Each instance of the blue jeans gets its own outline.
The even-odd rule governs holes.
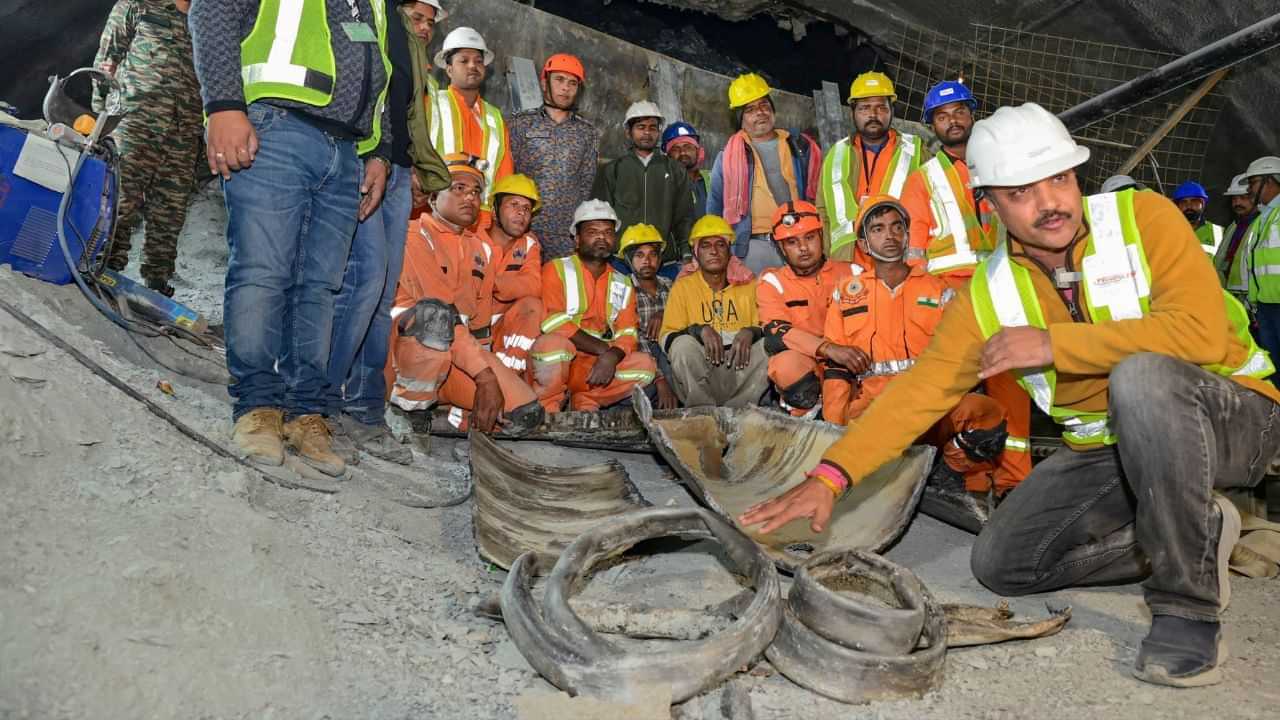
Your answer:
[[[1280,304],[1258,302],[1254,304],[1255,317],[1258,326],[1257,341],[1262,348],[1271,354],[1273,362],[1280,362]],[[1280,372],[1270,378],[1272,383],[1280,386]]]
[[[357,227],[342,283],[335,305],[326,394],[327,413],[333,417],[344,412],[362,424],[382,424],[385,408],[386,385],[383,372],[388,357],[392,318],[390,314],[402,265],[409,218],[412,209],[411,168],[394,166],[382,202],[377,210]]]
[[[354,142],[335,139],[288,110],[259,102],[249,106],[248,115],[261,146],[252,165],[223,182],[228,224],[229,258],[224,299],[224,322],[234,419],[258,407],[282,408],[288,417],[322,412],[335,296],[338,292],[356,224],[362,173]]]

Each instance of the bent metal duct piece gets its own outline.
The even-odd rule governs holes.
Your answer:
[[[701,500],[737,526],[736,517],[750,506],[780,494],[803,481],[806,472],[817,465],[826,449],[845,433],[844,427],[753,407],[738,409],[705,407],[656,412],[642,393],[633,393],[633,403],[657,450]],[[836,548],[858,548],[880,553],[905,530],[921,497],[936,449],[928,446],[914,446],[851,488],[837,504],[827,528],[821,534],[812,533],[807,519],[796,520],[766,536],[739,527],[764,548],[782,568],[790,570],[804,563],[813,553]]]
[[[632,701],[656,687],[670,689],[673,704],[710,689],[761,654],[776,634],[781,620],[780,584],[775,566],[758,546],[717,516],[704,510],[655,508],[637,511],[602,523],[578,537],[563,551],[547,579],[541,607],[534,601],[529,584],[540,560],[532,553],[522,554],[514,563],[502,589],[501,602],[503,618],[513,642],[527,660],[543,677],[566,692],[622,702]],[[672,535],[716,540],[721,545],[735,573],[746,577],[756,592],[751,602],[727,630],[700,641],[676,644],[668,649],[650,652],[625,650],[596,633],[570,608],[569,598],[582,587],[593,568],[642,541]]]
[[[481,558],[507,569],[518,556],[529,551],[554,557],[579,534],[602,521],[648,505],[631,482],[623,466],[615,461],[577,467],[552,467],[534,464],[516,456],[482,433],[470,433],[470,463],[474,489],[473,524],[477,547]]]
[[[921,696],[942,684],[948,629],[943,611],[920,581],[910,571],[868,552],[850,551],[819,555],[797,571],[797,581],[785,606],[782,625],[766,655],[775,668],[793,682],[834,700],[852,703]],[[850,612],[852,587],[868,587],[868,581],[881,588],[894,588],[888,607],[874,609],[874,600],[865,596],[856,613]],[[862,627],[863,618],[878,615],[885,619],[884,634],[876,638],[877,627]],[[887,654],[857,650],[855,645],[864,645],[870,640],[879,646],[892,645],[895,651]],[[923,623],[915,639],[910,636],[915,617],[895,610],[921,610]],[[905,641],[910,641],[906,651],[901,650]],[[803,598],[793,599],[799,590]]]

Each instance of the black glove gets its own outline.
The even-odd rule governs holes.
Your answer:
[[[402,314],[398,319],[400,335],[414,338],[427,348],[443,352],[449,349],[453,341],[454,329],[460,322],[460,318],[454,306],[437,299],[422,299],[412,309]]]
[[[989,429],[979,429],[964,431],[957,434],[955,440],[958,447],[963,450],[970,459],[976,462],[993,462],[1004,449],[1009,434],[1007,430],[1007,422],[1003,421],[998,425]]]

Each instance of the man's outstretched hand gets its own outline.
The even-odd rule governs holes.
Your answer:
[[[760,533],[767,534],[798,518],[811,518],[810,528],[815,533],[820,533],[825,529],[832,513],[836,498],[830,488],[819,480],[811,477],[779,496],[751,507],[737,518],[742,526],[763,525],[759,529]]]

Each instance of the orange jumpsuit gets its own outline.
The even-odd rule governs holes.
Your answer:
[[[834,378],[823,381],[824,418],[833,423],[845,424],[859,416],[896,376],[905,371],[931,342],[946,303],[955,294],[944,281],[915,266],[902,284],[893,290],[877,278],[874,265],[838,289],[827,315],[824,335],[829,342],[861,349],[872,361],[872,368],[861,375],[856,386],[847,380]],[[1005,465],[1005,453],[1001,453],[998,465],[972,460],[952,439],[961,431],[993,428],[1006,419],[1004,408],[995,399],[970,392],[924,436],[923,440],[939,446],[949,467],[965,475],[967,489],[985,492],[1001,474],[1011,471]]]
[[[767,269],[761,275],[756,287],[758,312],[765,334],[765,350],[769,353],[768,376],[780,395],[784,407],[794,415],[803,415],[816,404],[817,393],[821,386],[820,365],[816,353],[823,340],[822,336],[828,308],[835,290],[854,275],[853,264],[828,260],[818,272],[806,277],[798,277],[788,265]]]
[[[539,327],[543,317],[540,243],[532,233],[516,239],[504,250],[487,233],[482,237],[489,250],[489,265],[492,284],[487,312],[492,330],[492,350],[505,365],[522,375],[527,371],[527,361],[530,350],[540,332]]]
[[[453,406],[449,421],[464,430],[468,411],[473,408],[475,393],[474,378],[486,369],[494,370],[504,397],[504,411],[511,411],[536,401],[534,392],[517,373],[506,367],[476,339],[471,324],[480,308],[484,274],[483,242],[468,230],[457,232],[437,220],[433,215],[425,214],[410,223],[403,266],[392,311],[393,318],[398,318],[424,299],[437,299],[454,306],[459,313],[461,322],[455,326],[452,344],[446,352],[429,349],[415,338],[400,336],[398,323],[394,323],[388,368],[392,402],[407,410],[429,409],[439,403]]]
[[[544,334],[534,343],[531,352],[530,382],[547,413],[560,412],[568,393],[572,410],[592,411],[615,404],[628,397],[633,387],[650,385],[656,375],[656,363],[650,355],[638,349],[637,313],[635,291],[630,278],[609,267],[596,277],[581,264],[576,254],[548,262],[542,269],[542,295],[546,316],[541,325]],[[616,367],[614,377],[606,386],[590,387],[587,380],[598,356],[578,352],[570,339],[580,330],[601,340],[626,354]]]
[[[960,264],[948,269],[936,267],[956,252],[953,237],[938,237],[942,230],[936,213],[945,211],[940,200],[932,197],[930,184],[926,179],[927,168],[921,167],[908,176],[900,201],[910,216],[909,240],[911,261],[924,266],[928,261],[935,266],[934,274],[957,291],[968,286],[975,266],[971,264]],[[1010,438],[1005,460],[1012,474],[996,478],[1002,485],[996,489],[1003,493],[1029,474],[1032,466],[1030,448],[1031,402],[1010,372],[986,380],[983,384],[988,395],[999,401],[1007,413]],[[985,198],[974,203],[969,169],[964,161],[947,155],[946,159],[955,172],[955,184],[961,186],[953,189],[958,211],[967,223],[981,228],[983,237],[972,249],[984,254],[992,249],[995,238],[993,209]],[[975,245],[971,238],[968,244]]]

